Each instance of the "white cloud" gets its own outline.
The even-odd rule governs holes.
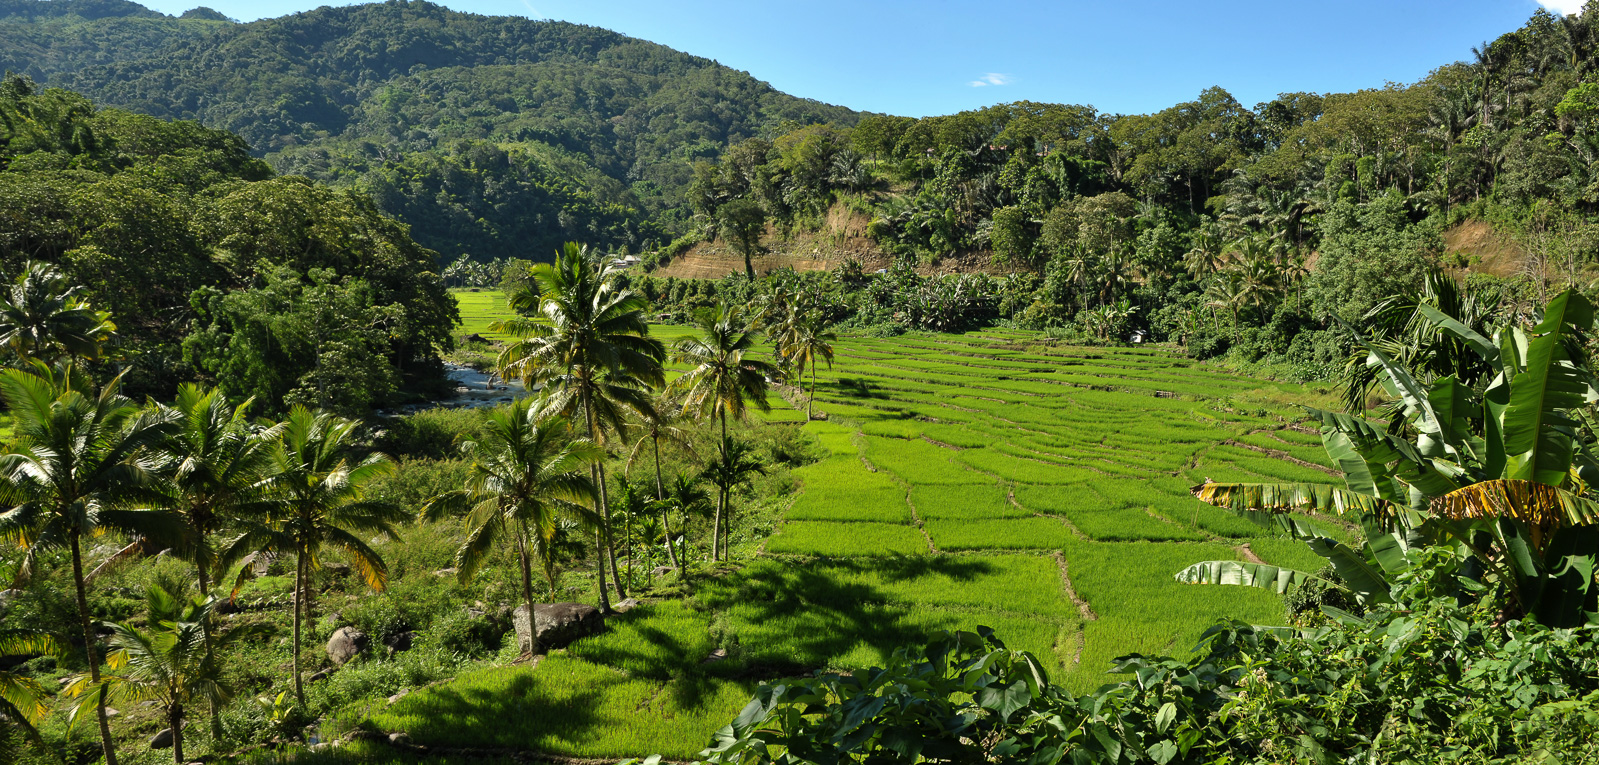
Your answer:
[[[970,87],[984,87],[992,85],[997,86],[1009,84],[1012,80],[1011,75],[996,73],[987,73],[978,79],[974,80],[969,83]]]
[[[1550,11],[1562,15],[1568,15],[1580,13],[1585,0],[1537,0],[1541,5]]]

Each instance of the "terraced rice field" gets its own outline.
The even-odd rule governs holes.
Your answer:
[[[1172,574],[1204,559],[1260,559],[1284,565],[1319,567],[1308,549],[1191,498],[1189,488],[1209,477],[1219,480],[1335,482],[1318,439],[1288,402],[1308,395],[1296,386],[1265,382],[1217,370],[1160,350],[1051,347],[1029,333],[993,331],[957,336],[917,336],[889,339],[846,338],[838,344],[835,369],[822,372],[816,407],[830,419],[806,425],[830,447],[830,458],[800,470],[804,487],[765,553],[820,572],[887,559],[900,570],[943,570],[942,579],[909,577],[878,593],[879,601],[908,608],[921,622],[995,626],[1011,644],[1054,659],[1057,677],[1078,691],[1106,683],[1110,658],[1127,653],[1186,652],[1218,617],[1279,624],[1284,617],[1280,600],[1267,592],[1181,585]],[[873,662],[893,647],[857,645],[827,663]],[[955,580],[964,596],[952,600],[939,595]]]
[[[1218,618],[1279,625],[1285,618],[1280,598],[1261,590],[1180,585],[1172,575],[1196,561],[1252,558],[1300,568],[1320,568],[1309,549],[1191,498],[1188,488],[1206,479],[1336,481],[1313,434],[1290,403],[1315,399],[1307,390],[1231,374],[1154,349],[1093,349],[1052,346],[1035,334],[991,330],[972,334],[841,340],[834,370],[822,369],[815,409],[829,419],[805,423],[829,456],[798,471],[800,491],[758,558],[734,574],[697,581],[690,600],[647,604],[613,621],[610,632],[546,659],[537,669],[494,667],[409,696],[369,719],[381,731],[405,730],[419,743],[445,746],[477,742],[576,757],[695,756],[718,727],[735,716],[761,679],[879,665],[899,647],[921,645],[935,630],[993,627],[1010,646],[1029,650],[1046,662],[1054,680],[1079,693],[1118,679],[1105,673],[1114,657],[1130,653],[1185,653]],[[803,421],[805,415],[774,394],[769,420]],[[662,326],[658,334],[669,343],[688,329]],[[727,651],[725,660],[711,661],[715,645]]]

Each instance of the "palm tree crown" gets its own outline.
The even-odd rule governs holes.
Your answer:
[[[52,266],[44,263],[29,263],[0,301],[0,343],[24,360],[35,358],[52,362],[67,354],[91,359],[98,357],[103,344],[111,339],[116,329],[107,312],[97,311],[78,295],[82,288],[68,286],[65,277]]]
[[[253,427],[245,414],[252,400],[233,407],[221,390],[207,390],[192,384],[183,384],[172,407],[163,407],[178,428],[164,449],[171,461],[163,472],[169,474],[175,499],[173,505],[183,519],[188,533],[182,551],[196,565],[200,594],[208,594],[217,557],[211,540],[231,519],[264,513],[270,505],[262,490],[270,457],[270,446],[281,430],[281,425],[264,430]]]

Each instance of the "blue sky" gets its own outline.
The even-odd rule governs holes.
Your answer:
[[[1540,4],[1562,12],[1577,12],[1583,0],[1141,0],[1134,2],[1063,0],[952,2],[945,0],[812,0],[802,3],[741,0],[444,0],[443,4],[461,11],[563,20],[603,27],[709,58],[750,73],[787,93],[864,110],[923,117],[1016,100],[1090,104],[1105,112],[1140,113],[1161,109],[1217,84],[1249,106],[1285,91],[1337,92],[1417,80],[1439,65],[1469,57],[1470,47],[1519,27]],[[174,15],[203,2],[241,21],[280,15],[321,5],[307,0],[146,0],[145,5]]]

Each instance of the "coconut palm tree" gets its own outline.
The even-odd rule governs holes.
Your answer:
[[[710,503],[706,492],[699,484],[698,477],[680,473],[675,476],[664,501],[668,512],[674,510],[681,514],[681,527],[685,541],[682,564],[685,571],[689,562],[687,558],[687,543],[690,521],[694,516],[704,516],[709,514]],[[668,535],[668,547],[674,546]]]
[[[51,363],[66,355],[90,359],[97,358],[104,344],[112,338],[116,328],[107,312],[97,311],[79,295],[82,288],[68,285],[64,276],[50,264],[33,262],[28,264],[0,300],[0,343],[22,360],[39,359]]]
[[[446,514],[465,514],[466,536],[456,554],[457,577],[465,585],[481,568],[496,545],[508,538],[514,542],[519,558],[523,599],[531,617],[535,602],[532,586],[532,560],[536,556],[552,591],[556,585],[554,545],[561,515],[597,522],[598,517],[581,503],[593,504],[598,493],[589,468],[603,457],[603,451],[587,439],[573,438],[569,421],[559,415],[545,417],[533,399],[525,398],[489,413],[481,439],[463,445],[472,460],[472,474],[465,488],[440,495],[425,507],[424,516],[434,520]]]
[[[729,542],[731,524],[729,502],[732,490],[747,481],[751,475],[766,473],[763,464],[755,455],[750,445],[729,436],[724,436],[719,452],[719,458],[708,466],[703,475],[719,488],[717,522],[713,527],[712,549],[714,553],[718,545],[717,534],[722,535],[721,548],[725,559]]]
[[[646,315],[648,301],[640,294],[620,286],[617,277],[621,272],[613,261],[568,242],[552,264],[538,264],[531,269],[528,285],[507,296],[512,308],[527,315],[537,313],[541,319],[522,318],[496,322],[491,328],[517,338],[496,358],[500,376],[520,378],[527,386],[542,385],[547,401],[541,411],[581,419],[589,440],[603,447],[608,429],[627,438],[627,411],[642,414],[651,411],[651,390],[665,384],[662,368],[665,346],[650,336]],[[600,609],[609,611],[604,572],[606,558],[615,572],[615,555],[609,540],[608,500],[602,459],[592,463],[594,484],[599,488],[597,540]],[[616,582],[618,597],[626,597],[621,582]]]
[[[754,337],[737,312],[724,303],[711,310],[701,312],[697,319],[702,336],[685,338],[676,345],[676,359],[690,366],[689,371],[673,382],[674,390],[683,394],[683,412],[694,412],[698,417],[720,419],[720,463],[728,460],[727,418],[742,419],[746,416],[746,398],[761,411],[770,411],[767,396],[772,366],[753,357]],[[718,560],[717,544],[726,506],[726,492],[719,492],[718,507],[713,521],[712,560]]]
[[[91,396],[69,370],[55,371],[35,362],[32,373],[15,369],[0,371],[0,391],[14,419],[15,440],[0,452],[0,539],[26,549],[29,557],[42,549],[65,547],[70,551],[74,590],[87,667],[93,680],[98,683],[97,637],[90,618],[82,548],[83,538],[111,531],[132,536],[178,537],[171,515],[155,508],[166,499],[158,489],[159,446],[174,432],[173,422],[163,413],[143,410],[119,392],[120,376]],[[106,764],[117,762],[102,699],[97,701],[97,714]]]
[[[672,402],[660,401],[647,413],[642,413],[638,430],[639,436],[630,451],[624,474],[629,471],[640,450],[647,441],[651,444],[655,475],[656,501],[664,501],[667,497],[662,476],[660,454],[660,443],[663,438],[693,452],[693,448],[686,431],[673,425],[681,415],[681,406]],[[668,556],[672,567],[681,567],[675,548],[668,544]],[[664,534],[670,539],[671,535],[670,524],[663,505],[661,520]]]
[[[0,667],[0,762],[19,762],[21,753],[15,747],[17,733],[33,744],[42,748],[45,744],[34,726],[50,711],[45,701],[49,691],[32,677]],[[0,657],[13,656],[25,656],[46,653],[63,654],[66,649],[65,643],[55,636],[34,630],[0,629]]]
[[[1238,335],[1238,312],[1249,297],[1249,288],[1241,274],[1236,271],[1222,271],[1213,275],[1206,286],[1204,306],[1229,310],[1232,317],[1232,342],[1236,344]]]
[[[174,494],[173,509],[183,518],[188,534],[182,553],[196,565],[199,593],[208,596],[217,559],[212,540],[232,519],[266,512],[269,501],[262,492],[272,442],[281,432],[281,426],[264,429],[254,427],[245,415],[254,399],[233,406],[222,391],[189,384],[182,384],[173,405],[163,408],[178,428],[164,449],[171,461],[162,472],[168,475]]]
[[[297,404],[280,426],[281,431],[270,452],[266,478],[261,486],[269,498],[268,510],[259,517],[247,519],[244,532],[230,544],[222,560],[233,563],[258,550],[295,556],[292,653],[292,675],[298,702],[305,704],[300,668],[302,621],[308,602],[311,575],[320,568],[325,548],[339,549],[371,588],[381,591],[387,583],[387,567],[379,554],[361,537],[374,532],[394,538],[393,525],[408,518],[408,513],[397,504],[368,498],[368,490],[373,481],[394,471],[389,457],[376,453],[358,457],[355,441],[356,422]]]
[[[806,407],[807,420],[811,419],[816,382],[816,362],[819,356],[832,370],[834,355],[832,343],[837,341],[838,337],[836,333],[828,329],[819,315],[811,314],[799,318],[795,323],[788,343],[786,356],[796,363],[803,375],[805,366],[809,363],[811,374],[811,383]]]
[[[215,623],[213,612],[217,599],[199,594],[185,602],[155,584],[147,590],[147,629],[140,630],[123,623],[107,623],[112,632],[110,643],[113,650],[106,662],[113,673],[97,683],[85,674],[67,688],[68,695],[98,697],[126,703],[154,701],[164,710],[171,734],[174,762],[181,765],[187,761],[184,755],[184,724],[190,704],[203,699],[214,709],[227,705],[235,691],[225,682],[221,654],[231,644],[268,634],[271,630],[267,624],[248,624],[226,629]]]

